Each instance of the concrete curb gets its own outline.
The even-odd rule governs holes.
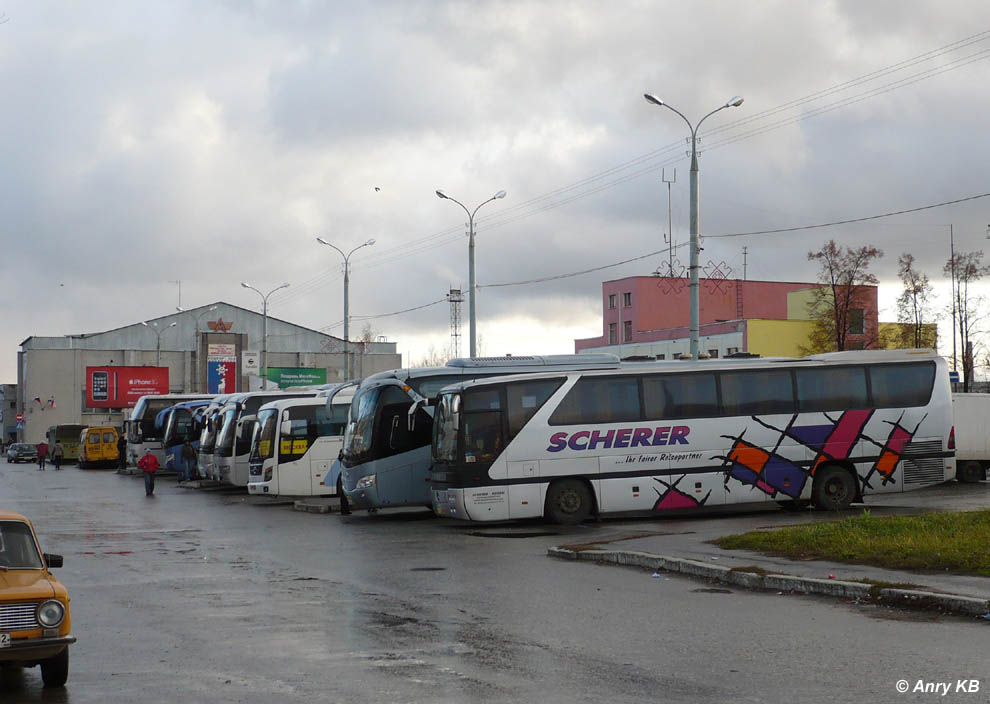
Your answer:
[[[547,550],[549,556],[563,559],[580,560],[678,573],[734,585],[747,589],[814,594],[861,600],[881,599],[916,608],[934,609],[959,614],[980,616],[990,613],[990,600],[959,595],[905,589],[885,588],[876,589],[869,584],[828,579],[820,579],[781,574],[759,574],[689,559],[670,557],[635,551],[585,550],[576,551],[553,546]]]
[[[324,503],[315,503],[308,501],[295,501],[293,504],[293,510],[303,512],[322,514],[332,513],[334,510],[330,504]]]

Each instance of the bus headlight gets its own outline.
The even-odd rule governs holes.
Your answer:
[[[65,608],[59,601],[53,600],[48,600],[39,605],[36,613],[38,621],[46,628],[53,628],[58,626],[63,621],[65,614]]]
[[[357,481],[356,485],[356,489],[366,489],[374,487],[376,484],[376,475],[372,474],[363,477]]]

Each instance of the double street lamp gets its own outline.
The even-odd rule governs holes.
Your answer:
[[[699,336],[700,332],[699,309],[699,245],[698,238],[699,216],[699,171],[697,155],[697,132],[704,120],[723,109],[740,106],[744,99],[740,96],[735,96],[723,105],[704,116],[693,126],[683,114],[653,94],[645,93],[644,98],[650,103],[661,107],[665,107],[677,114],[686,122],[691,133],[690,203],[690,351],[692,359],[699,359]]]
[[[449,196],[441,190],[435,190],[436,195],[440,198],[450,200],[462,207],[469,217],[469,301],[470,357],[476,357],[476,305],[475,296],[476,292],[475,243],[474,216],[482,206],[497,199],[503,199],[506,195],[506,190],[500,190],[490,198],[478,205],[472,212],[459,201]]]
[[[344,332],[345,380],[349,381],[351,376],[350,363],[349,334],[349,259],[352,254],[363,247],[374,245],[376,240],[372,238],[360,245],[356,247],[346,254],[339,248],[321,237],[316,237],[317,242],[332,248],[338,252],[344,258]]]
[[[245,282],[241,282],[241,286],[254,291],[262,297],[263,303],[263,345],[264,349],[263,354],[262,385],[262,390],[267,390],[268,352],[268,318],[267,313],[268,299],[273,293],[290,285],[288,282],[284,282],[266,294]]]
[[[163,329],[159,330],[157,322],[153,322],[150,324],[142,320],[141,325],[145,326],[156,334],[156,367],[161,367],[161,356],[160,339],[162,334],[168,329],[176,326],[178,322],[172,322]]]

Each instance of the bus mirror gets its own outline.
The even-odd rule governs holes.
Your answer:
[[[456,410],[452,410],[450,416],[451,414],[451,424],[455,432],[460,430],[460,413]]]
[[[414,431],[416,422],[416,415],[418,410],[426,404],[426,399],[421,399],[414,402],[410,407],[407,413],[407,422],[408,430],[410,433]]]

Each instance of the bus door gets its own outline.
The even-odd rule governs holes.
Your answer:
[[[277,491],[279,495],[312,495],[313,482],[312,477],[311,459],[308,455],[311,447],[317,441],[315,422],[312,418],[300,417],[293,418],[294,411],[299,412],[311,410],[307,408],[290,409],[282,410],[283,415],[280,426],[277,467],[278,484]]]

